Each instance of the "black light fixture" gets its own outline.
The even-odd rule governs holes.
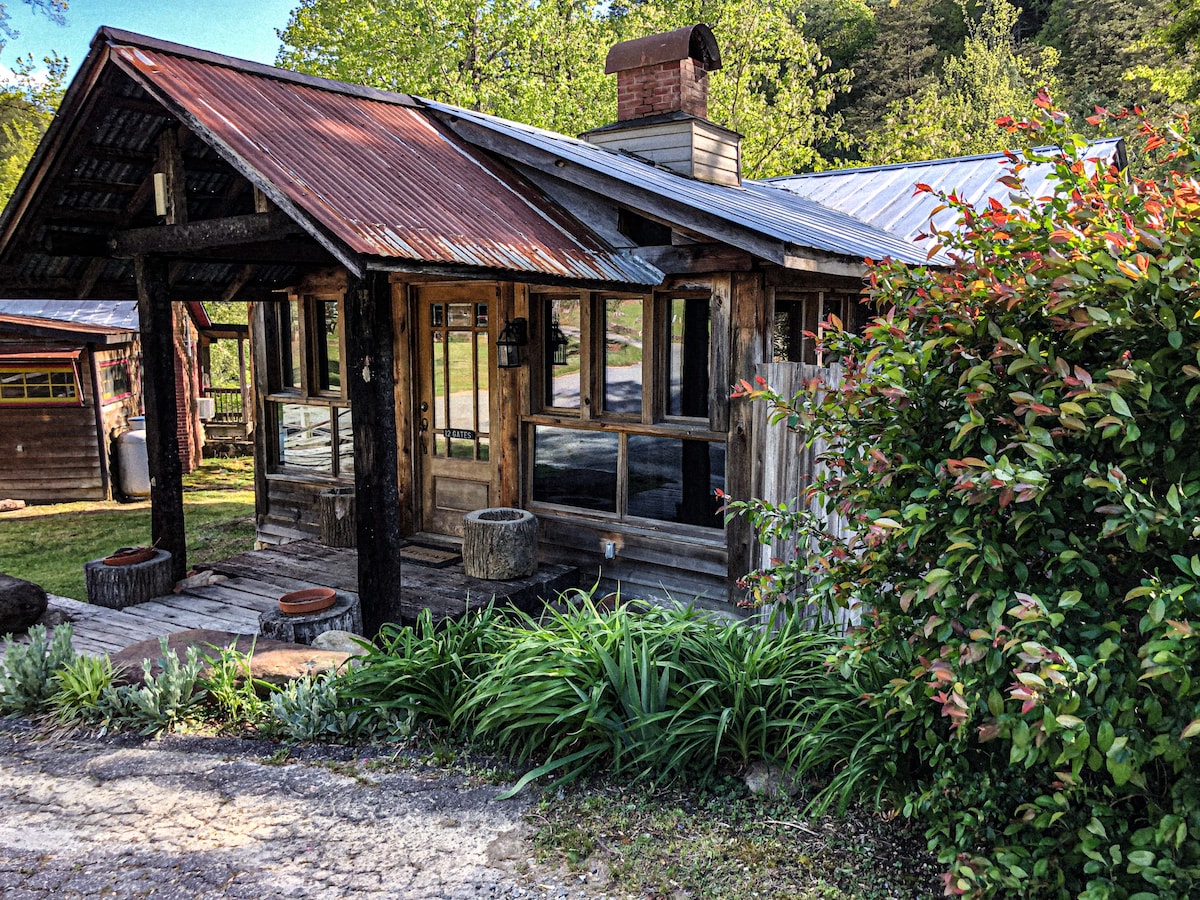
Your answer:
[[[558,319],[554,317],[548,336],[553,366],[564,366],[568,364],[568,356],[569,340],[561,328]]]
[[[496,342],[498,368],[515,368],[521,366],[520,347],[528,343],[527,321],[524,317],[507,320]]]

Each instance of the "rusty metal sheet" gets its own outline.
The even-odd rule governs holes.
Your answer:
[[[147,90],[165,100],[207,136],[235,166],[272,189],[353,254],[388,261],[475,267],[567,279],[647,285],[659,283],[662,273],[635,257],[610,249],[593,234],[560,211],[533,186],[440,126],[426,110],[405,96],[362,91],[262,67],[200,59],[148,47],[111,43],[112,58]]]
[[[693,58],[700,62],[705,71],[714,71],[722,67],[718,45],[710,28],[703,24],[681,27],[669,32],[650,35],[617,43],[611,47],[606,58],[605,75],[678,60]]]

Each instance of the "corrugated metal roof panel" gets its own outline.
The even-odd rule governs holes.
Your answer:
[[[617,153],[580,140],[518,123],[424,99],[430,107],[447,115],[465,120],[643,190],[679,202],[765,236],[807,248],[858,259],[888,256],[915,263],[925,262],[924,251],[905,240],[809,198],[800,197],[764,182],[743,181],[741,188],[710,184],[666,170],[629,154]]]
[[[947,193],[955,193],[978,209],[994,197],[1003,203],[1009,199],[1012,190],[996,180],[1008,172],[1008,159],[1003,153],[816,173],[770,179],[766,184],[808,199],[818,199],[824,205],[841,211],[913,242],[928,229],[931,211],[941,202],[928,193],[915,194],[915,184],[922,183]],[[1030,164],[1021,174],[1032,196],[1044,196],[1052,190],[1053,167],[1048,163]],[[1108,163],[1118,160],[1122,151],[1120,139],[1107,139],[1091,143],[1084,157]],[[953,225],[956,214],[950,209],[937,214],[934,220],[941,229]]]
[[[661,273],[630,255],[612,251],[579,225],[551,211],[553,205],[509,171],[501,171],[481,153],[439,127],[403,94],[390,99],[272,76],[255,69],[225,65],[140,46],[112,45],[113,56],[129,74],[182,110],[227,151],[285,195],[287,200],[355,254],[392,260],[489,268],[572,279],[640,284],[658,284]]]
[[[29,300],[0,300],[0,316],[14,316],[45,319],[63,323],[72,323],[124,331],[136,331],[138,327],[137,301]]]

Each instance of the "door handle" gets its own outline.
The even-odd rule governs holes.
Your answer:
[[[423,417],[420,423],[419,430],[423,433],[428,431],[428,419]]]

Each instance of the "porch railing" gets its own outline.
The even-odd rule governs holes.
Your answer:
[[[215,406],[215,412],[212,422],[226,424],[245,424],[242,390],[238,388],[227,388],[205,387],[202,394],[214,400]]]

